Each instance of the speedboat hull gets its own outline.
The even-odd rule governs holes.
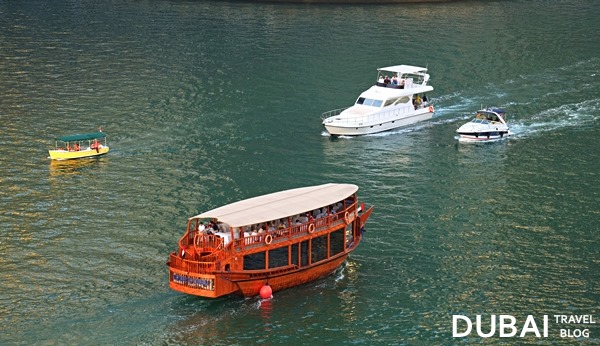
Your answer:
[[[507,138],[511,135],[509,131],[503,131],[501,132],[490,132],[468,133],[459,133],[459,141],[466,142],[475,142],[492,141]]]

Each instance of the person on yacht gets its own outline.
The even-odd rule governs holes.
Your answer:
[[[417,109],[421,106],[422,102],[422,100],[419,95],[416,95],[413,102],[415,109]]]

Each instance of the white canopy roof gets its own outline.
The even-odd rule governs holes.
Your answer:
[[[244,226],[284,218],[316,209],[336,203],[354,194],[358,189],[357,185],[349,184],[341,184],[330,183],[322,185],[298,188],[269,194],[240,201],[208,211],[193,217],[194,218],[216,218],[218,221],[226,223],[233,227]]]
[[[388,71],[397,73],[402,74],[410,74],[423,73],[427,72],[427,68],[408,65],[397,65],[393,66],[385,67],[377,69],[380,71]]]

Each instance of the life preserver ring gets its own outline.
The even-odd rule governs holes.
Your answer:
[[[350,223],[350,219],[349,214],[348,212],[345,212],[344,217],[346,223]]]
[[[272,243],[273,239],[272,235],[268,234],[265,238],[265,244],[270,245]]]
[[[433,113],[434,112],[434,108],[431,104],[429,107],[429,112]]]
[[[308,231],[309,233],[313,233],[315,229],[315,225],[314,224],[310,224],[308,227]]]

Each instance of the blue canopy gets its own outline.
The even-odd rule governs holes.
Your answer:
[[[488,108],[485,110],[501,114],[503,114],[507,112],[503,109],[501,108],[497,108],[493,107],[492,108]]]

